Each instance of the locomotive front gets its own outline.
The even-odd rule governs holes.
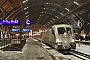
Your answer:
[[[55,47],[56,48],[58,49],[56,50],[69,50],[77,48],[76,47],[76,46],[75,42],[72,28],[68,26],[69,27],[65,26],[67,27],[63,26],[65,27],[57,27],[56,42],[57,43]],[[58,46],[57,47],[57,45],[58,45]]]

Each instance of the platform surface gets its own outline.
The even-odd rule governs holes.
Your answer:
[[[31,38],[28,38],[26,41],[26,43],[21,52],[19,51],[0,51],[0,60],[57,60],[54,56],[49,53],[46,49],[42,47],[40,42],[36,40],[36,41]],[[63,60],[63,58],[58,59],[61,60]],[[65,60],[67,60],[66,58]]]

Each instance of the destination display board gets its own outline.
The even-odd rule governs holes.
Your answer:
[[[0,25],[20,25],[20,20],[0,20]]]

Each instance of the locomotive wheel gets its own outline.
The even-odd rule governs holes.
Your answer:
[[[76,43],[72,43],[74,44],[71,44],[72,49],[76,49]]]
[[[76,49],[76,43],[74,43],[73,47],[74,45],[74,49]]]

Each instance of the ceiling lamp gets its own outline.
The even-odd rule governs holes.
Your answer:
[[[26,14],[30,13],[28,12],[24,13]]]
[[[68,11],[70,10],[68,8],[64,8]]]
[[[25,1],[21,2],[23,3],[27,2]]]
[[[56,16],[54,17],[58,18],[60,17]]]
[[[50,22],[52,22],[51,19]]]
[[[50,3],[45,3],[48,4]]]
[[[79,5],[78,2],[74,1],[75,4],[78,5]]]
[[[28,1],[29,0],[25,0],[21,3],[24,3]]]
[[[27,7],[25,8],[23,9],[25,10],[29,8]]]
[[[64,15],[62,13],[59,14]]]
[[[41,14],[40,16],[42,16]]]
[[[25,16],[28,17],[30,15]]]
[[[46,9],[45,7],[44,9]]]
[[[55,20],[53,17],[52,20]]]
[[[42,13],[44,13],[43,11]]]

